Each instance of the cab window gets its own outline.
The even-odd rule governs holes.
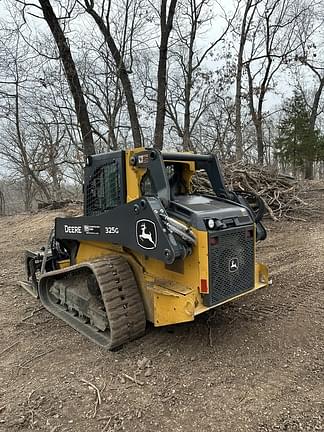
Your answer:
[[[87,195],[87,207],[86,211],[87,215],[95,215],[111,209],[121,204],[119,175],[117,163],[114,161],[97,168],[89,182],[86,193]]]

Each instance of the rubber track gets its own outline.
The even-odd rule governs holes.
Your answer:
[[[110,344],[109,349],[117,347],[129,341],[139,337],[144,334],[146,323],[145,314],[142,300],[134,276],[126,259],[120,256],[114,256],[107,259],[92,262],[92,270],[95,275],[100,288],[105,306],[110,328]]]
[[[127,261],[124,257],[118,256],[111,256],[107,258],[86,262],[63,269],[44,274],[40,280],[40,298],[46,308],[55,315],[61,318],[81,333],[96,343],[110,350],[122,345],[129,341],[137,338],[144,334],[146,324],[145,313],[142,300],[137,285],[135,278]],[[59,310],[58,306],[48,301],[49,298],[45,291],[49,289],[49,282],[58,278],[63,281],[62,276],[69,276],[76,272],[89,269],[92,271],[96,278],[101,292],[109,324],[109,331],[99,332],[88,324],[84,324],[67,311]]]

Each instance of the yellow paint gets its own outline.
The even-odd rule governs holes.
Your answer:
[[[140,196],[140,182],[147,170],[144,168],[133,167],[130,163],[131,157],[146,150],[142,147],[126,151],[126,178],[127,200],[126,198],[127,203],[139,198]]]
[[[146,275],[146,293],[151,302],[149,310],[150,321],[154,323],[155,326],[161,326],[176,323],[191,321],[194,319],[195,302],[195,296],[193,291],[187,287],[181,285],[170,280],[164,280],[156,278],[152,278]]]
[[[200,275],[199,280],[199,289],[200,287],[200,283],[201,279],[203,279],[207,280],[208,290],[209,288],[209,267],[208,262],[209,264],[208,245],[208,237],[207,232],[199,231],[196,230],[195,233],[197,240],[197,245],[199,245],[198,252],[198,270]]]
[[[61,269],[66,268],[70,266],[70,261],[71,260],[68,259],[64,260],[58,261],[58,265],[59,269]]]
[[[194,320],[194,300],[191,298],[187,300],[186,298],[172,298],[172,302],[170,305],[170,297],[162,295],[154,295],[154,319],[153,323],[155,327],[179,323],[186,322]]]
[[[82,262],[101,257],[107,255],[118,255],[123,254],[123,248],[120,246],[107,243],[90,241],[82,241],[79,246],[77,255],[76,260],[76,264],[82,263]]]
[[[132,268],[143,299],[147,319],[156,326],[160,326],[179,323],[193,320],[195,316],[220,305],[238,299],[259,289],[268,286],[268,269],[264,264],[256,263],[255,268],[255,285],[250,290],[223,301],[211,307],[203,306],[202,297],[199,292],[200,279],[209,280],[208,269],[208,250],[207,233],[194,230],[199,247],[195,247],[192,254],[184,260],[184,270],[183,274],[166,269],[164,263],[151,258],[145,259],[142,255],[133,253],[119,246],[96,242],[81,242],[76,261],[79,263],[107,255],[121,255],[125,257]],[[62,261],[59,268],[67,267],[68,261]]]
[[[165,280],[172,281],[180,285],[188,288],[194,292],[196,297],[200,296],[199,292],[200,284],[200,279],[204,278],[208,279],[208,242],[207,233],[193,229],[193,232],[197,239],[197,244],[199,246],[194,247],[191,255],[185,258],[184,263],[183,273],[180,273],[167,269],[164,262],[151,258],[146,258],[142,255],[138,255],[138,258],[141,262],[147,274],[152,278],[158,279],[162,278]]]

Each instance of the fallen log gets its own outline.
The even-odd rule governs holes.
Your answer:
[[[67,200],[63,200],[59,201],[54,200],[50,202],[39,202],[38,205],[38,210],[54,210],[63,208],[69,205],[70,204],[76,204],[81,205],[83,201],[79,201],[68,199]]]

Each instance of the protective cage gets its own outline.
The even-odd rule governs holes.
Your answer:
[[[254,249],[254,229],[252,225],[241,228],[234,228],[209,234],[209,294],[204,295],[203,300],[205,306],[213,306],[254,288],[254,270],[255,266]]]

